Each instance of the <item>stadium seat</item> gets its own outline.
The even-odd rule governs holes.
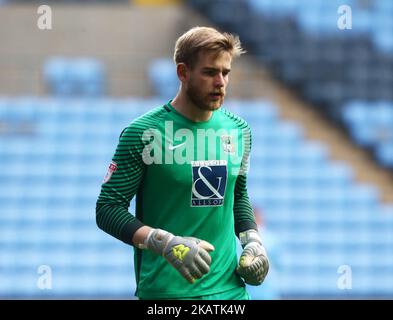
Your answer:
[[[174,62],[170,59],[161,58],[155,60],[150,64],[148,72],[149,80],[151,81],[155,94],[159,97],[163,98],[164,100],[168,100],[174,97],[176,94],[180,84],[175,71],[174,66]]]
[[[376,156],[380,163],[386,167],[392,169],[393,167],[393,142],[388,142],[390,143],[380,144],[378,145],[376,151]]]
[[[96,59],[80,57],[76,58],[56,57],[52,57],[45,62],[43,74],[49,93],[62,97],[73,96],[102,96],[105,92],[105,72],[103,64]]]

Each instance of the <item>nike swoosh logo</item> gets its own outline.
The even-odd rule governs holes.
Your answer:
[[[177,145],[175,145],[169,144],[168,148],[169,150],[173,150],[176,149],[185,144],[185,142],[182,143]]]

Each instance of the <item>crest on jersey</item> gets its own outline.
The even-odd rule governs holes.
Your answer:
[[[112,161],[109,166],[108,169],[108,170],[104,178],[103,183],[104,184],[108,182],[111,178],[112,174],[117,170],[117,166],[116,162]]]
[[[203,206],[222,206],[224,202],[225,191],[227,182],[227,160],[208,160],[206,161],[191,161],[192,171],[192,181],[191,204],[192,207]]]
[[[232,135],[222,135],[221,137],[221,141],[223,148],[224,152],[231,154],[234,154],[235,152],[235,148],[234,139]]]

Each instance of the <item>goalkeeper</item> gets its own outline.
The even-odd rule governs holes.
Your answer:
[[[103,183],[96,207],[96,224],[104,231],[134,247],[134,263],[137,286],[136,295],[141,299],[202,299],[231,300],[250,299],[244,284],[260,285],[266,276],[269,266],[266,252],[258,233],[246,186],[246,176],[251,146],[251,132],[247,122],[221,107],[226,93],[232,60],[244,53],[238,37],[206,27],[196,27],[183,34],[176,42],[174,57],[180,88],[174,99],[136,119],[121,133],[118,145]],[[240,240],[243,251],[238,261],[236,253],[236,235]],[[136,214],[130,214],[128,210],[131,199],[136,196]]]

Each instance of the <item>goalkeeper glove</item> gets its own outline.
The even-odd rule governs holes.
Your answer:
[[[251,229],[246,231],[239,234],[240,241],[243,248],[243,251],[240,257],[239,264],[237,269],[237,273],[242,277],[247,284],[252,285],[260,285],[264,280],[268,272],[269,267],[269,263],[266,251],[262,244],[261,238],[256,230]]]
[[[211,258],[208,252],[213,251],[214,249],[213,245],[205,241],[191,237],[184,237],[176,236],[166,231],[159,229],[152,229],[149,233],[143,245],[139,248],[148,249],[164,257],[188,282],[193,283],[200,278],[210,270]]]

